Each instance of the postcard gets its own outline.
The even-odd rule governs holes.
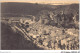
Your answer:
[[[1,50],[79,50],[79,44],[80,46],[79,37],[79,1],[77,0],[2,0],[0,1],[1,3],[1,17],[0,21],[1,25],[0,24],[1,30],[1,35],[0,39],[1,45]]]

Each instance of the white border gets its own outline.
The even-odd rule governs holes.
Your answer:
[[[79,1],[79,51],[80,49],[80,0]]]
[[[68,52],[80,52],[79,50],[1,50],[0,53],[2,52],[7,53],[55,53]]]

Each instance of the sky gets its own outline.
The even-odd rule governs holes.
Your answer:
[[[34,3],[79,3],[79,0],[0,0],[0,2],[24,2],[27,3],[25,2]]]

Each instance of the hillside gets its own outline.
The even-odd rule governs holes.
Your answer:
[[[42,4],[38,4],[34,3],[36,4],[28,3],[17,3],[12,2],[8,3],[1,3],[1,10],[2,16],[12,17],[11,16],[13,17],[14,15],[14,17],[26,15],[35,15],[41,11],[44,10],[54,11],[54,12],[58,13],[63,10],[66,12],[64,13],[74,13],[79,10],[79,5],[78,4],[64,5],[50,5],[46,4],[48,5]]]
[[[79,5],[77,4],[61,5],[56,5],[42,4],[34,3],[36,4],[28,3],[14,3],[10,2],[12,3],[1,3],[1,17],[2,15],[1,20],[1,42],[2,40],[1,44],[2,48],[0,49],[8,49],[6,50],[11,49],[9,50],[15,49],[19,49],[23,50],[25,49],[30,50],[28,49],[33,50],[38,49],[36,50],[42,49],[47,50],[45,49],[50,50],[75,50],[79,49],[79,38],[78,40],[79,34]],[[11,33],[8,33],[9,32]]]
[[[26,15],[27,14],[36,15],[39,11],[47,9],[48,10],[53,10],[49,8],[44,5],[39,5],[41,4],[37,5],[39,4],[26,3],[2,3],[1,5],[2,13],[7,14],[12,14],[16,15],[14,14],[21,15],[21,14]],[[35,13],[32,13],[33,12]]]

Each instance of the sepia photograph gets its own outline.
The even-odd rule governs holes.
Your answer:
[[[79,50],[79,0],[2,0],[0,1],[1,5],[1,22],[0,20],[1,26],[1,50]]]

